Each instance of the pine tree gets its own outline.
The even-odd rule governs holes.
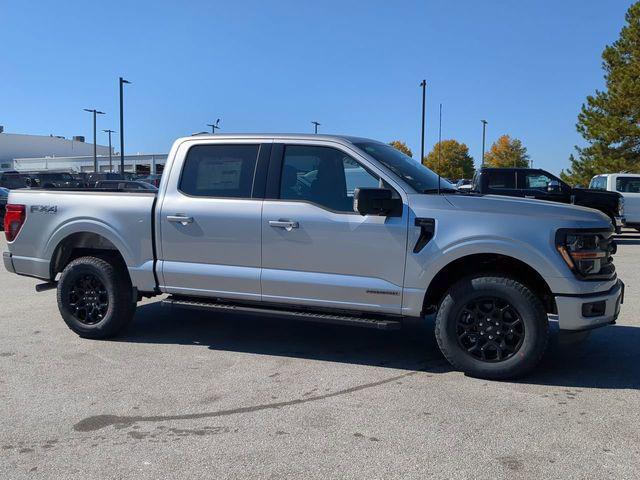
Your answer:
[[[622,28],[618,40],[605,48],[602,56],[606,87],[604,91],[596,91],[594,95],[588,96],[578,117],[577,129],[589,145],[582,148],[576,147],[579,158],[570,158],[571,164],[570,169],[561,173],[563,179],[572,184],[587,185],[592,176],[598,174],[624,171],[640,173],[640,1],[633,4],[626,13],[626,25]]]

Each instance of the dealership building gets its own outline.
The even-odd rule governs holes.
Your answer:
[[[7,133],[0,126],[0,172],[8,170],[25,171],[41,171],[46,170],[76,172],[85,172],[94,171],[93,154],[94,144],[86,143],[83,136],[75,136],[70,139],[52,135],[47,136]],[[167,154],[137,154],[133,155],[124,155],[125,171],[141,174],[161,173],[167,158]],[[96,149],[99,171],[103,172],[114,171],[119,171],[120,161],[120,156],[107,146],[96,145]]]

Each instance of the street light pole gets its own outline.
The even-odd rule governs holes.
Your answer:
[[[424,78],[420,84],[422,88],[422,108],[421,131],[421,152],[420,161],[422,164],[424,157],[425,133],[425,117],[426,95],[426,81]]]
[[[318,132],[318,126],[322,125],[320,123],[316,121],[315,121],[310,122],[314,125],[314,134],[317,134]]]
[[[112,144],[111,137],[112,133],[115,133],[115,131],[110,129],[104,129],[103,132],[108,133],[108,137],[109,155],[109,171],[113,173],[112,162]]]
[[[85,107],[84,111],[93,113],[93,154],[94,168],[94,172],[98,172],[97,155],[97,136],[96,127],[97,121],[96,123],[96,118],[98,114],[105,114],[105,112],[99,111],[95,109],[86,109]]]
[[[485,146],[485,144],[486,126],[488,122],[485,120],[481,120],[481,121],[483,125],[482,144],[482,151],[481,164],[481,168],[485,167],[484,166]]]
[[[123,102],[123,85],[132,83],[119,76],[119,91],[120,123],[120,174],[124,176],[124,125]]]
[[[212,134],[215,134],[215,130],[218,129],[220,129],[219,124],[220,118],[218,118],[215,123],[216,124],[207,124],[207,126],[211,127],[212,131]]]

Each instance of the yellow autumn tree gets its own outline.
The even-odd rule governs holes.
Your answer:
[[[466,144],[457,141],[453,139],[447,139],[435,144],[433,148],[423,160],[423,164],[433,171],[448,179],[453,179],[472,178],[474,171],[474,166],[473,159],[469,154],[469,150]]]
[[[412,157],[412,153],[411,149],[407,146],[405,142],[399,140],[395,140],[389,143],[389,145],[393,147],[410,157]]]
[[[502,135],[491,147],[489,151],[485,153],[484,166],[497,168],[502,167],[509,167],[524,168],[529,167],[529,156],[526,149],[518,138],[512,138],[508,135]]]

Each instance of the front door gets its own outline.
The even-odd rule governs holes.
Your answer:
[[[615,190],[623,195],[625,204],[624,209],[624,213],[627,223],[640,224],[640,177],[634,176],[626,176],[620,175],[615,178]]]
[[[525,197],[551,201],[562,203],[571,203],[571,193],[569,188],[563,182],[541,170],[530,170],[525,173],[518,176],[519,188],[523,190]],[[553,181],[557,182],[559,191],[549,191],[549,184]]]
[[[254,178],[259,152],[270,149],[270,145],[245,143],[241,144],[198,144],[189,148],[181,172],[172,170],[168,185],[178,185],[177,189],[168,190],[161,205],[159,267],[162,292],[186,295],[232,298],[260,301],[260,230],[262,198],[256,198],[254,190]]]
[[[353,211],[354,188],[386,186],[379,176],[366,169],[350,155],[338,147],[307,145],[287,145],[276,148],[282,153],[281,158],[272,159],[271,169],[276,161],[276,192],[264,201],[262,216],[262,301],[341,309],[395,313],[401,313],[403,283],[408,226],[408,210],[405,203],[401,217],[363,216]],[[270,181],[274,185],[272,170],[269,171]]]

